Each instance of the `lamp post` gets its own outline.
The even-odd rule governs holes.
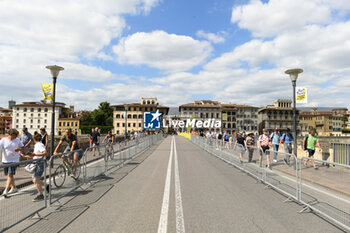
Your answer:
[[[127,117],[128,105],[126,104],[124,105],[125,111],[125,133],[124,131],[125,141],[127,138]]]
[[[285,73],[290,75],[290,78],[292,82],[293,90],[293,123],[294,141],[294,154],[297,158],[297,130],[296,121],[297,123],[296,114],[296,83],[298,76],[298,74],[304,72],[302,71],[304,70],[296,68],[298,69],[290,69],[285,71]]]
[[[49,69],[53,78],[53,86],[52,105],[52,113],[51,132],[51,154],[53,154],[54,150],[54,139],[55,131],[54,133],[55,125],[55,104],[56,86],[56,81],[60,71],[63,70],[64,70],[64,68],[59,66],[53,65],[55,66],[46,66],[47,69]]]

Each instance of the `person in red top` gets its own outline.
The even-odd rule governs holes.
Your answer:
[[[258,141],[258,146],[260,150],[259,166],[262,167],[262,162],[263,154],[266,154],[267,164],[266,166],[271,170],[270,161],[269,151],[268,150],[270,149],[269,144],[269,138],[268,131],[267,129],[263,129],[263,134],[259,136]]]

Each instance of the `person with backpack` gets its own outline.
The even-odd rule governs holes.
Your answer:
[[[253,132],[249,132],[246,138],[245,142],[246,148],[248,151],[248,162],[250,163],[252,160],[253,155],[255,147],[255,143],[254,134]]]
[[[240,134],[237,134],[235,147],[234,149],[238,148],[237,149],[238,154],[239,152],[240,159],[240,163],[243,164],[243,156],[245,152],[246,145],[245,143],[245,139],[242,134],[238,133]]]
[[[277,158],[280,142],[281,136],[279,132],[279,129],[277,128],[275,128],[275,132],[273,132],[270,136],[270,140],[272,144],[274,151],[273,162],[277,163]]]
[[[225,131],[224,138],[225,148],[229,149],[229,135],[227,131]]]
[[[270,149],[269,144],[269,140],[268,131],[265,127],[265,129],[263,129],[263,134],[259,136],[258,141],[258,147],[260,150],[259,166],[262,167],[262,163],[263,155],[266,154],[267,165],[265,166],[271,170],[270,162],[269,149]]]
[[[316,144],[319,149],[320,153],[321,152],[321,148],[318,137],[316,135],[316,131],[315,129],[311,129],[310,132],[310,134],[305,136],[303,143],[303,148],[308,151],[308,157],[313,158],[315,153],[316,148]],[[314,169],[318,169],[318,166],[316,165],[314,160],[311,160]],[[307,167],[308,167],[308,161],[310,160],[305,160],[304,162],[304,166]]]
[[[216,140],[217,138],[216,145],[216,149],[218,149],[221,145],[223,140],[223,136],[221,131],[218,131],[216,137],[217,137]]]
[[[292,154],[292,143],[294,139],[293,135],[291,133],[289,128],[287,128],[286,133],[283,134],[281,139],[281,143],[284,145],[284,149],[286,154],[284,160],[285,163],[289,166],[290,166],[290,154]]]

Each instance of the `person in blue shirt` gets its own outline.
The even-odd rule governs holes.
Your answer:
[[[291,133],[289,128],[287,128],[286,133],[283,134],[281,139],[281,143],[283,143],[285,152],[286,153],[284,161],[289,167],[290,165],[290,155],[288,154],[292,154],[292,142],[294,139],[292,134]]]
[[[279,148],[281,136],[279,132],[279,129],[277,128],[275,128],[275,132],[274,132],[270,135],[270,139],[273,146],[274,151],[273,162],[277,163],[277,156]]]

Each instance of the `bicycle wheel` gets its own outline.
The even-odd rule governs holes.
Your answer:
[[[104,158],[105,162],[107,162],[109,154],[109,150],[107,146],[106,148],[106,152],[105,150]]]
[[[66,177],[66,170],[64,166],[63,165],[59,165],[55,170],[53,178],[53,181],[56,187],[58,188],[62,187],[63,183],[64,184]]]
[[[76,170],[74,174],[76,180],[77,179],[78,179],[81,173],[81,165],[79,161],[78,160]]]
[[[114,158],[114,151],[113,146],[110,150],[110,159],[113,160]]]

